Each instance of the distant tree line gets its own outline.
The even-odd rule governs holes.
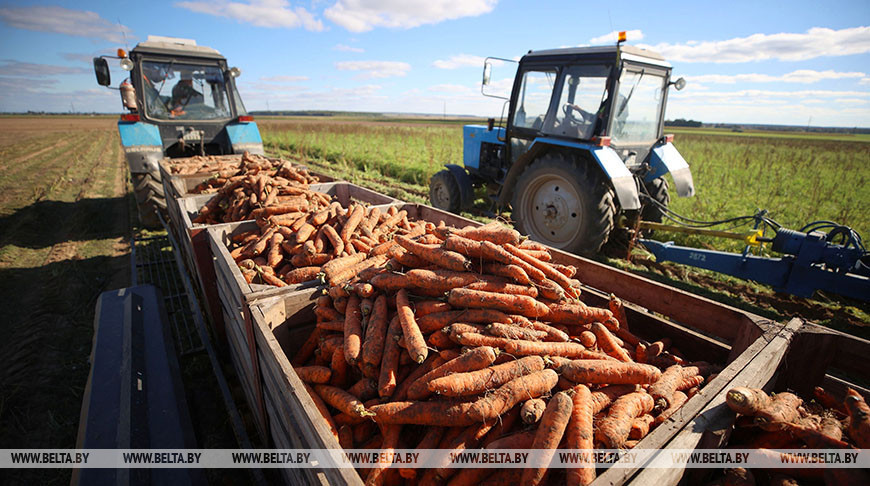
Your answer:
[[[688,120],[680,118],[675,120],[669,121],[665,121],[665,126],[680,127],[692,127],[699,128],[704,124],[702,122],[693,120]]]

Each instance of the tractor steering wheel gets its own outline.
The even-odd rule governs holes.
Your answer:
[[[567,120],[575,124],[582,124],[586,123],[586,117],[583,110],[579,106],[569,103],[565,103],[562,108],[564,114]],[[579,118],[575,116],[575,112],[579,114]]]

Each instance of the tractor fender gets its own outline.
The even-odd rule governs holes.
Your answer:
[[[164,156],[163,146],[158,127],[152,124],[140,122],[131,122],[119,121],[118,126],[120,138],[127,162],[131,173],[146,173],[159,171],[158,163]]]
[[[499,196],[499,207],[505,207],[510,200],[517,179],[524,169],[541,154],[548,150],[567,148],[582,151],[590,154],[609,180],[614,188],[619,204],[623,210],[634,210],[641,209],[638,192],[634,177],[614,150],[609,147],[551,139],[535,139],[527,152],[518,158],[516,162],[510,168]]]
[[[653,148],[649,156],[650,172],[645,176],[645,181],[649,182],[670,172],[673,178],[677,192],[680,197],[690,197],[695,194],[692,175],[688,164],[672,143],[666,142]]]
[[[256,122],[241,122],[229,124],[225,127],[233,153],[240,154],[246,151],[252,154],[264,155],[264,149],[260,133]]]
[[[474,193],[471,179],[465,168],[454,164],[445,164],[444,167],[449,171],[456,181],[460,191],[460,197],[461,201],[460,206],[463,209],[467,209],[471,207],[474,201]]]

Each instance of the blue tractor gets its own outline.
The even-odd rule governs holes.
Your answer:
[[[198,155],[221,155],[248,152],[263,155],[263,146],[258,128],[246,111],[234,82],[240,74],[239,68],[229,68],[226,59],[216,50],[196,44],[194,40],[150,36],[127,53],[120,49],[117,56],[103,56],[93,59],[98,84],[109,88],[111,81],[107,58],[120,59],[120,67],[131,74],[119,87],[123,105],[129,112],[122,115],[118,123],[121,140],[131,174],[141,222],[146,227],[160,227],[158,213],[166,208],[158,162],[165,157],[176,158]]]
[[[464,167],[451,165],[430,180],[430,201],[435,207],[455,213],[472,205],[475,187],[486,186],[499,212],[510,207],[512,220],[519,231],[542,243],[578,254],[596,253],[610,236],[622,215],[660,221],[662,216],[658,206],[641,204],[648,196],[667,206],[669,185],[664,176],[670,172],[679,196],[693,196],[694,188],[689,166],[671,142],[673,137],[663,135],[664,115],[669,86],[682,90],[686,80],[671,81],[671,65],[654,52],[619,43],[612,46],[531,51],[519,60],[510,97],[502,97],[508,110],[505,125],[496,127],[492,118],[487,126],[469,125],[464,127]],[[494,64],[514,61],[489,57],[484,66],[482,90],[486,96]]]

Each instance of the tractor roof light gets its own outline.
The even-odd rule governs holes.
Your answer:
[[[623,42],[626,42],[627,38],[627,34],[626,31],[620,31],[618,34],[618,41],[617,43],[619,44]]]
[[[139,122],[141,117],[137,114],[122,114],[120,118],[121,118],[121,121],[128,122]]]
[[[243,123],[253,122],[254,121],[254,117],[250,115],[240,115],[237,120],[238,122]]]
[[[122,59],[127,57],[127,53],[124,49],[120,48],[118,48],[116,52],[118,58],[122,58]]]
[[[664,137],[664,141],[665,143],[669,143],[673,142],[674,138],[675,138],[674,134],[665,134]]]
[[[228,75],[233,78],[238,78],[241,74],[241,69],[237,67],[231,67],[228,71]]]

